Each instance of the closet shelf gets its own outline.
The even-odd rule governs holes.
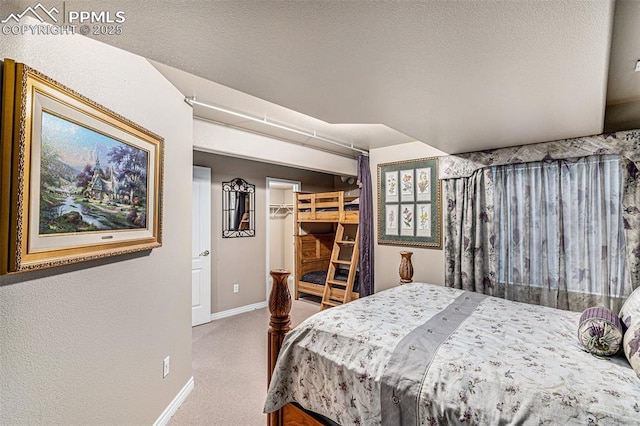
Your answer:
[[[289,214],[293,213],[294,208],[293,204],[270,204],[269,207],[272,215],[274,216],[277,214],[282,213],[286,215]]]

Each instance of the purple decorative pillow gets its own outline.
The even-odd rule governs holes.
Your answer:
[[[629,362],[639,378],[640,378],[640,320],[634,323],[629,327],[625,333],[624,338],[624,351],[627,358]]]
[[[618,352],[621,346],[623,339],[622,326],[618,317],[611,310],[601,307],[593,307],[585,310],[580,317],[578,333],[578,338],[581,344],[591,353],[601,356],[609,356]]]
[[[632,322],[640,322],[640,287],[634,290],[631,295],[627,298],[620,311],[619,317],[622,322],[627,328],[631,326]]]

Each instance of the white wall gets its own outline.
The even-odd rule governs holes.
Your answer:
[[[285,214],[281,211],[276,212],[271,209],[269,219],[269,246],[269,270],[276,269],[286,269],[285,265],[284,250],[285,222]],[[270,204],[284,204],[284,189],[279,189],[269,188]]]
[[[295,260],[294,239],[294,214],[291,212],[285,216],[284,221],[283,252],[284,264],[284,268],[290,271],[294,271]],[[286,204],[293,205],[294,199],[293,190],[289,189],[284,191],[284,203]]]
[[[183,96],[144,59],[81,36],[4,36],[0,36],[0,57],[24,62],[52,78],[165,138],[165,177],[163,246],[147,254],[125,256],[36,272],[0,277],[0,424],[152,424],[191,378],[191,284],[190,261],[192,130],[191,110],[183,101]],[[171,355],[171,373],[162,379],[162,359]]]
[[[444,284],[444,254],[443,250],[410,247],[382,245],[377,244],[377,213],[374,216],[374,226],[376,238],[375,251],[375,290],[380,291],[398,285],[399,277],[400,251],[413,251],[412,259],[414,270],[413,281],[418,282],[425,282],[442,285]],[[378,212],[376,185],[378,164],[399,161],[446,155],[441,151],[420,142],[411,143],[370,150],[370,167],[372,180],[374,187],[374,212]]]
[[[269,242],[270,246],[269,259],[269,269],[286,269],[293,273],[294,263],[294,243],[293,239],[294,229],[294,213],[285,209],[281,209],[276,212],[273,209],[270,213],[270,229]],[[290,189],[280,189],[270,188],[270,204],[293,204],[293,191]]]
[[[195,119],[193,124],[194,132],[194,149],[202,151],[259,161],[275,164],[340,175],[355,175],[357,171],[357,161],[352,159],[290,143],[264,136],[224,126],[201,120]]]

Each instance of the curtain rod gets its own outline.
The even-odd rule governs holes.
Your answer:
[[[259,123],[287,131],[335,145],[368,155],[369,151],[354,147],[353,143],[348,144],[328,139],[317,135],[315,131],[312,133],[299,130],[279,124],[269,121],[265,118],[261,118],[234,111],[221,107],[201,102],[196,100],[195,97],[186,97],[185,102],[192,106],[197,105],[235,116]]]

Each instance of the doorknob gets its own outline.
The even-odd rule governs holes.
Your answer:
[[[200,256],[207,256],[211,253],[207,250],[203,251],[205,252],[200,253],[199,257]]]

